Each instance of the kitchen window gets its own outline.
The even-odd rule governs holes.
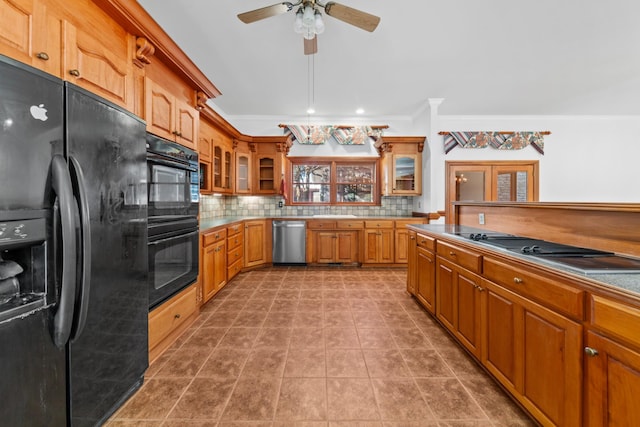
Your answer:
[[[291,200],[293,204],[351,205],[380,205],[379,176],[379,159],[319,159],[301,158],[299,159],[291,159]]]

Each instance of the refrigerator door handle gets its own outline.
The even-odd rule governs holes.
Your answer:
[[[84,174],[79,162],[73,156],[69,156],[69,163],[74,193],[78,201],[80,218],[81,241],[82,271],[79,283],[79,298],[76,306],[75,325],[71,339],[73,341],[81,335],[86,323],[89,302],[91,279],[91,234],[89,210]]]
[[[54,317],[53,338],[55,345],[60,348],[66,345],[70,337],[73,319],[76,284],[76,268],[75,215],[71,181],[66,163],[63,157],[59,155],[55,155],[52,160],[51,168],[52,178],[52,188],[59,200],[60,218],[62,237],[62,273],[59,305]]]

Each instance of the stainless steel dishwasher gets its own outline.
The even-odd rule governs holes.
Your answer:
[[[273,236],[272,260],[273,264],[306,264],[306,222],[303,220],[274,220],[272,224]]]

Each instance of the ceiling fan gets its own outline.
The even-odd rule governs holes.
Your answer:
[[[370,32],[375,30],[380,20],[377,16],[346,6],[330,1],[324,4],[316,0],[300,0],[295,3],[283,2],[236,15],[241,21],[248,24],[260,20],[288,12],[297,7],[294,29],[297,33],[302,33],[304,38],[304,51],[305,55],[317,54],[317,34],[321,34],[324,30],[324,23],[319,9],[324,9],[326,14],[349,24]]]

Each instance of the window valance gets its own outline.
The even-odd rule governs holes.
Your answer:
[[[544,154],[544,136],[551,133],[547,131],[520,131],[516,132],[512,131],[457,131],[455,132],[439,132],[439,134],[444,136],[444,144],[445,154],[449,152],[457,146],[465,148],[485,148],[489,146],[501,150],[517,150],[522,149],[530,145],[541,154]]]
[[[297,140],[299,144],[312,145],[324,144],[331,138],[335,139],[338,144],[345,145],[363,145],[370,140],[374,142],[382,136],[383,132],[388,126],[348,126],[332,125],[314,126],[281,124],[280,127],[284,128],[284,134],[290,138]]]

